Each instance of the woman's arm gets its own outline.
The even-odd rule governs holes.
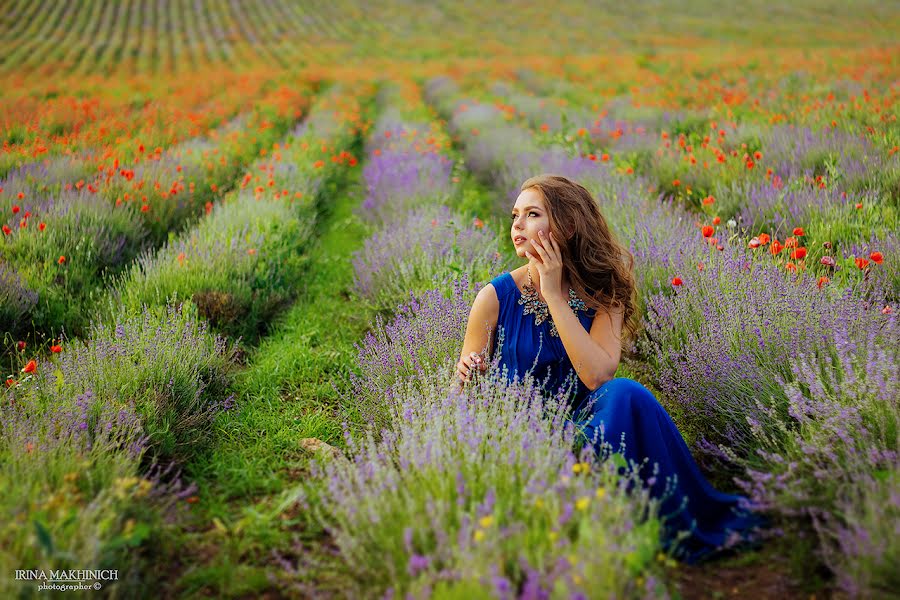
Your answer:
[[[567,354],[580,379],[591,392],[614,377],[620,361],[623,320],[624,313],[621,309],[612,312],[598,311],[593,320],[590,332],[585,330],[577,316],[561,296],[547,298],[548,307]]]
[[[470,380],[470,372],[473,367],[477,367],[481,371],[486,370],[493,350],[492,345],[493,332],[496,328],[499,315],[499,300],[494,286],[489,283],[480,290],[473,303],[468,320],[460,359],[457,365],[457,373],[462,381],[466,382]]]

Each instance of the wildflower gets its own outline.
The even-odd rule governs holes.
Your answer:
[[[821,290],[822,286],[830,281],[828,277],[824,276],[819,277],[819,278],[817,282],[817,287]]]
[[[855,206],[856,209],[862,209],[862,203],[856,203]]]
[[[869,258],[871,261],[875,263],[880,265],[883,261],[883,256],[881,252],[875,251],[871,253],[870,252]]]
[[[758,237],[759,241],[763,245],[767,244],[770,240],[770,236],[769,235],[765,233],[761,233]]]
[[[52,345],[50,348],[51,353],[60,353],[62,350],[62,346],[60,345]]]
[[[590,503],[590,499],[587,497],[582,497],[577,500],[575,504],[577,510],[582,511],[586,511]]]
[[[324,167],[324,163],[325,164],[323,160],[318,160],[314,162],[313,166],[318,169]]]
[[[26,347],[26,342],[24,341],[21,341],[17,342],[17,349],[20,351],[24,351]]]
[[[186,502],[190,504],[193,504],[198,502],[199,501],[199,497],[195,495],[193,495],[186,498]]]
[[[42,232],[45,230],[46,226],[47,225],[43,222],[40,222],[38,228],[40,229],[38,230]]]
[[[671,280],[671,284],[674,286],[680,286],[684,283],[683,282],[681,278],[677,276],[676,276]]]
[[[17,195],[17,198],[20,200],[24,199],[24,194],[23,192],[19,192]]]
[[[797,247],[798,243],[795,237],[787,237],[784,243],[784,247],[788,248],[792,248]]]
[[[804,229],[801,227],[795,227],[793,231],[793,235],[796,236],[800,237],[805,235],[804,233]]]
[[[597,159],[597,158],[596,154],[589,154],[588,157],[588,159],[592,161],[596,161]]]
[[[762,158],[762,154],[759,150],[754,153],[754,157],[757,161],[761,159]]]
[[[823,256],[820,260],[820,264],[830,268],[834,268],[836,264],[835,258],[828,256]]]
[[[484,223],[481,219],[476,217],[473,222],[473,224],[475,227],[480,229],[484,227]]]
[[[777,239],[772,242],[772,243],[770,247],[770,251],[773,256],[778,254],[784,248],[778,240]]]
[[[438,224],[437,219],[432,219],[431,222],[431,226],[434,227]]]
[[[886,314],[884,315],[890,314],[893,312],[892,307],[888,305],[887,305],[881,310],[882,314]]]
[[[865,269],[869,263],[868,259],[866,259],[862,257],[857,257],[854,262],[859,269]]]
[[[573,473],[577,474],[582,473],[586,473],[589,471],[589,467],[588,463],[577,463],[572,466]]]
[[[150,206],[146,204],[142,205],[140,210],[144,213],[149,212],[150,208]]]
[[[720,217],[719,216],[715,216],[717,217],[714,217],[713,222],[712,220],[713,225],[719,225],[721,221]]]
[[[493,516],[489,515],[479,518],[479,524],[482,528],[486,529],[493,524]]]
[[[5,383],[7,388],[14,386],[17,382],[13,379],[11,378],[7,378]]]
[[[485,535],[484,531],[480,529],[476,529],[474,533],[474,539],[477,543],[478,542],[482,541],[484,539]]]
[[[785,264],[786,271],[787,270],[793,273],[796,273],[797,269],[797,267],[793,262],[789,262]]]
[[[755,237],[748,242],[748,247],[751,248],[758,248],[761,244],[759,238]]]
[[[35,372],[37,368],[37,364],[35,360],[30,360],[25,366],[22,370],[22,372],[27,374]]]
[[[67,258],[63,255],[61,255],[58,260],[58,264],[62,265],[63,264],[65,263],[66,259]]]
[[[2,227],[2,230],[5,235],[9,235],[11,234],[11,230],[8,226],[4,224]]]
[[[606,162],[610,160],[609,154],[604,153],[604,154],[601,155],[601,161]]]
[[[702,227],[701,231],[703,236],[704,237],[708,238],[712,236],[714,232],[714,228],[711,226],[707,225]]]
[[[673,187],[677,187],[681,184],[680,180],[676,178],[672,181],[672,185]]]
[[[796,247],[791,253],[790,257],[795,260],[802,260],[807,254],[807,249],[804,247]]]
[[[598,487],[595,493],[596,498],[601,499],[603,499],[606,495],[606,491],[604,487]]]
[[[12,209],[13,214],[16,214],[20,212],[20,208],[18,205],[14,205],[13,204]]]

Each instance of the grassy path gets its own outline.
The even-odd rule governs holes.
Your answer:
[[[187,527],[170,541],[180,549],[169,556],[180,556],[179,575],[172,582],[171,595],[230,597],[261,593],[272,585],[266,574],[279,570],[275,553],[288,558],[294,554],[298,536],[308,539],[321,537],[303,516],[292,514],[291,497],[281,498],[281,492],[306,475],[310,454],[297,443],[304,437],[314,437],[339,445],[342,437],[339,417],[340,395],[331,384],[346,380],[355,355],[353,343],[362,338],[374,317],[348,297],[353,275],[350,257],[368,235],[367,227],[351,212],[362,200],[361,169],[357,169],[331,203],[326,203],[316,227],[316,240],[307,251],[304,277],[297,302],[271,326],[274,333],[250,356],[248,370],[242,375],[237,412],[223,422],[216,433],[217,445],[187,466],[187,477],[199,485],[199,499]]]

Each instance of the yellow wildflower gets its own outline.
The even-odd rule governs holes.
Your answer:
[[[558,536],[557,532],[553,531],[550,531],[548,535],[549,539],[553,542],[557,541]]]
[[[543,508],[544,504],[544,502],[542,498],[537,498],[535,501],[535,506],[538,508]]]
[[[581,497],[576,502],[576,509],[583,511],[587,510],[588,507],[591,500],[587,497]]]
[[[606,496],[606,491],[604,487],[598,487],[595,494],[598,499],[602,499]]]
[[[486,529],[491,526],[493,522],[493,518],[490,514],[479,519],[479,524],[481,527]]]
[[[474,533],[474,539],[477,543],[478,542],[482,541],[484,539],[485,535],[484,531],[480,529],[476,529]]]

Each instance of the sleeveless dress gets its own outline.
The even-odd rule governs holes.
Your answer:
[[[664,498],[660,505],[664,534],[663,545],[669,550],[674,542],[674,554],[683,561],[693,563],[717,550],[738,542],[751,540],[755,529],[766,524],[760,516],[741,509],[742,497],[717,491],[706,481],[672,419],[648,389],[638,382],[627,378],[615,378],[591,392],[577,376],[560,339],[550,334],[552,323],[549,318],[538,324],[534,314],[527,314],[519,301],[522,295],[511,274],[506,272],[491,280],[499,299],[500,309],[492,347],[500,353],[499,368],[506,371],[510,381],[529,372],[547,393],[565,391],[574,378],[578,384],[569,390],[571,394],[570,407],[576,429],[583,431],[582,441],[593,444],[598,453],[603,439],[610,443],[613,451],[622,453],[627,460],[639,463],[647,459],[639,472],[654,497]],[[575,311],[582,325],[589,331],[596,311],[582,308]],[[678,532],[690,530],[690,536],[675,542]],[[503,333],[502,347],[497,347],[501,329]],[[674,487],[666,480],[674,475]],[[653,473],[654,462],[659,470]]]

